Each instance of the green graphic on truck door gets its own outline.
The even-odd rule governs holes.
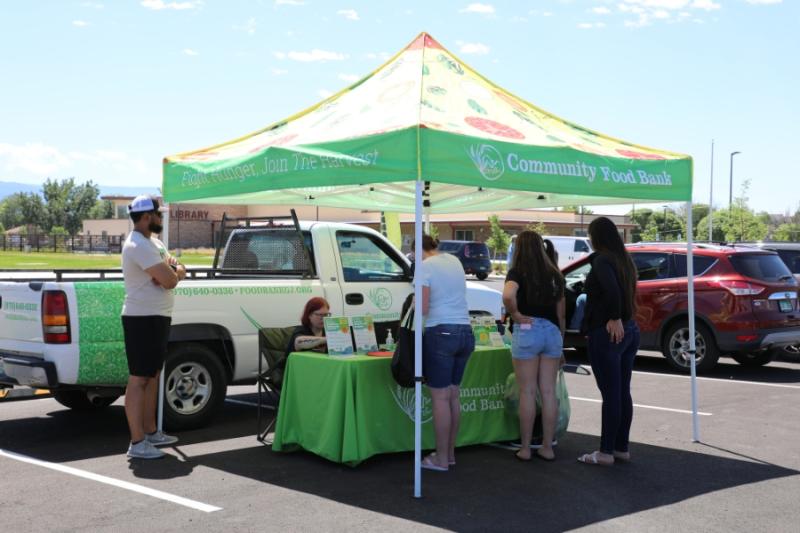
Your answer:
[[[126,383],[128,375],[127,361],[125,353],[121,320],[120,316],[125,294],[123,281],[112,282],[74,282],[78,311],[78,322],[80,326],[80,336],[78,343],[80,356],[77,383],[89,385],[122,385]]]

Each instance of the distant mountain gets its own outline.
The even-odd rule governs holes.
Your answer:
[[[100,193],[101,196],[113,195],[118,196],[135,196],[141,194],[159,194],[157,188],[144,186],[140,187],[106,186],[104,185],[99,185]],[[0,181],[0,200],[15,193],[22,192],[28,192],[41,193],[41,185],[6,181]]]

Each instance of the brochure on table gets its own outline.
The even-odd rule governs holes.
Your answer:
[[[354,350],[350,330],[349,322],[347,317],[328,317],[324,319],[324,325],[326,336],[328,350],[328,354],[332,356],[337,356],[354,355]]]
[[[355,316],[351,317],[354,338],[355,340],[355,352],[361,354],[365,354],[369,352],[378,350],[378,345],[374,325],[373,316],[367,315],[365,316]]]
[[[470,318],[476,345],[481,346],[504,347],[505,343],[497,328],[494,318],[490,316],[474,316]]]

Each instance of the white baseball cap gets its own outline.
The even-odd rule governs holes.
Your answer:
[[[127,207],[129,214],[133,213],[157,211],[164,211],[167,209],[159,206],[158,200],[148,195],[138,195]]]

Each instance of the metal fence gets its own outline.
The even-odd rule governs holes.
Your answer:
[[[126,235],[73,235],[51,234],[33,234],[25,235],[13,234],[11,235],[0,235],[0,249],[5,251],[42,252],[76,252],[99,253],[120,253]]]

